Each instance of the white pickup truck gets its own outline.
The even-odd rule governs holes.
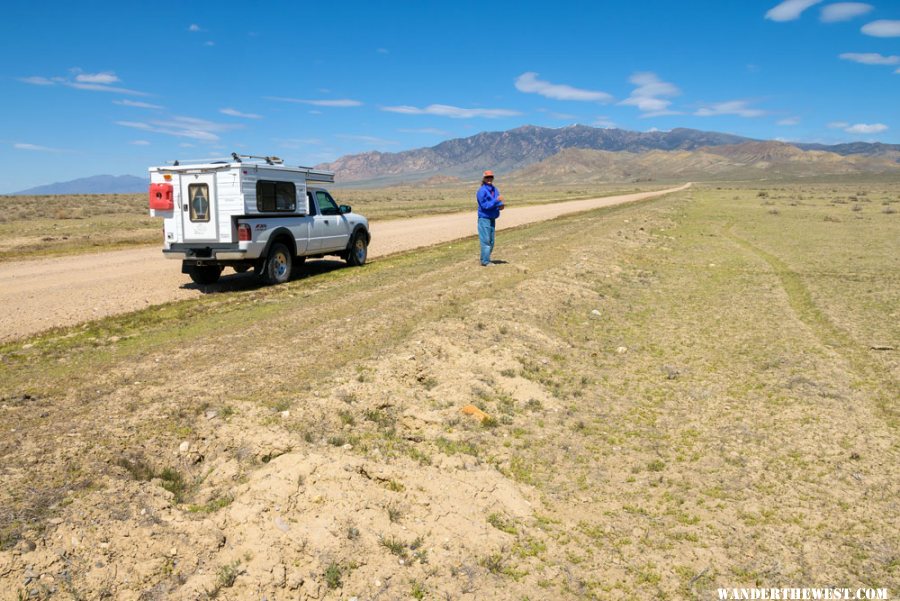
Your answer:
[[[188,274],[195,283],[203,285],[215,283],[226,265],[241,273],[252,268],[264,283],[275,284],[289,281],[293,269],[303,263],[307,257],[340,256],[351,265],[360,266],[365,264],[370,237],[367,218],[354,213],[348,205],[338,205],[321,183],[334,183],[334,173],[305,167],[288,167],[275,157],[259,157],[234,153],[231,160],[185,164],[175,161],[173,165],[150,168],[149,206],[151,215],[164,218],[164,256],[182,261],[182,272]]]

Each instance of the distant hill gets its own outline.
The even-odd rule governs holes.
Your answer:
[[[603,129],[580,125],[574,125],[557,129],[529,126],[498,132],[483,132],[470,137],[448,140],[435,146],[395,153],[371,152],[345,156],[317,167],[335,171],[337,182],[364,182],[368,184],[386,184],[414,180],[422,180],[436,176],[454,176],[469,180],[477,179],[483,169],[489,168],[502,173],[509,173],[543,161],[567,149],[577,149],[638,154],[656,151],[694,151],[703,148],[738,145],[749,142],[768,143],[734,135],[680,128],[669,131],[639,132],[617,129]],[[857,142],[832,146],[808,144],[784,145],[801,150],[823,151],[842,156],[856,155],[900,161],[900,145]]]
[[[432,147],[394,153],[371,152],[341,157],[333,162],[321,164],[316,167],[335,171],[337,182],[349,182],[363,180],[386,183],[412,177],[423,179],[436,175],[453,176],[471,179],[478,176],[484,168],[507,173],[548,158],[567,148],[581,148],[612,151],[642,152],[650,150],[690,150],[705,146],[738,143],[749,140],[739,136],[681,128],[665,132],[639,132],[617,129],[606,129],[577,125],[557,129],[538,127],[529,125],[502,132],[483,132],[470,137],[449,140]]]
[[[121,194],[146,192],[149,184],[149,179],[126,175],[119,176],[105,175],[98,175],[74,180],[35,187],[15,193],[17,195],[56,195],[79,194]]]
[[[585,149],[567,149],[543,161],[509,174],[507,181],[535,183],[567,183],[604,182],[745,180],[778,179],[815,176],[889,173],[900,174],[900,164],[888,157],[844,156],[831,152],[802,150],[790,144],[769,141],[705,147],[695,150],[660,151],[656,150],[642,153],[601,151]]]

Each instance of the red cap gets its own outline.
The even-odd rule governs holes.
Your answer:
[[[492,177],[494,177],[493,171],[487,170],[483,172],[483,178]]]

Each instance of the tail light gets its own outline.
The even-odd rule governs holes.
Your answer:
[[[252,237],[250,224],[243,223],[238,226],[238,241],[251,241]]]

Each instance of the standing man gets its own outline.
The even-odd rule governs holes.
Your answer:
[[[482,267],[491,265],[491,254],[494,246],[495,236],[495,221],[499,217],[499,213],[505,206],[502,197],[493,185],[494,173],[489,170],[483,172],[482,184],[477,193],[478,211],[478,231],[481,248],[480,259]]]

